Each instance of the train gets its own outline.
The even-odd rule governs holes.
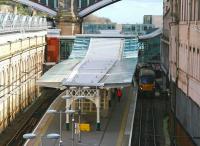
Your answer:
[[[138,92],[139,96],[145,94],[148,96],[148,95],[153,96],[155,93],[155,86],[156,82],[155,82],[156,80],[155,73],[152,69],[146,68],[141,68],[139,72],[138,83]]]
[[[138,84],[139,79],[139,75],[140,69],[145,68],[147,68],[152,69],[151,65],[147,63],[138,63],[136,66],[135,74],[135,78]]]

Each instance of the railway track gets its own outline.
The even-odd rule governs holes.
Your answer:
[[[24,144],[25,140],[23,138],[23,134],[32,132],[35,127],[42,117],[43,115],[46,111],[50,105],[54,100],[61,92],[57,90],[55,90],[47,89],[46,93],[41,96],[46,96],[40,98],[45,98],[38,107],[33,113],[30,117],[31,118],[26,119],[26,121],[23,125],[18,131],[7,144],[6,146],[22,146]]]
[[[156,115],[155,110],[154,99],[146,98],[141,97],[143,98],[138,98],[136,110],[136,113],[134,123],[132,141],[132,146],[160,146],[158,140],[159,137],[158,137],[156,132],[158,131],[156,123]]]

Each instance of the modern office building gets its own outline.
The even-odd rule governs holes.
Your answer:
[[[146,33],[154,28],[155,28],[155,26],[151,24],[122,24],[122,33],[125,34],[130,34],[139,35],[146,34]]]
[[[116,24],[114,23],[102,24],[88,23],[84,23],[83,26],[83,33],[86,34],[96,34],[100,33],[100,30],[116,30]]]
[[[162,28],[163,26],[163,16],[159,15],[144,15],[143,20],[143,24],[151,24],[155,26],[157,28]]]
[[[83,33],[86,34],[96,34],[100,33],[100,30],[117,30],[121,32],[122,34],[131,35],[137,35],[146,34],[146,33],[154,28],[155,28],[155,26],[151,24],[117,24],[113,23],[103,24],[85,23],[84,25],[83,23]]]

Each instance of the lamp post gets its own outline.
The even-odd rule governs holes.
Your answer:
[[[24,134],[23,137],[25,139],[34,139],[36,136],[36,134],[32,133],[26,133],[28,134]]]
[[[72,98],[71,96],[65,95],[61,97],[61,98],[66,100],[66,109],[67,111],[69,107],[68,106],[68,100]],[[66,115],[66,129],[69,130],[69,115]],[[73,116],[72,118],[72,131],[73,129]],[[72,140],[73,138],[73,130],[72,132]]]
[[[55,139],[56,140],[60,138],[60,135],[56,133],[52,133],[48,134],[46,136],[42,136],[41,139],[41,146],[43,146],[42,138],[51,139]],[[23,138],[27,140],[35,139],[37,136],[36,134],[32,133],[27,133],[23,135]]]
[[[80,129],[81,119],[81,99],[85,98],[85,96],[79,96],[77,97],[79,101],[78,113],[79,119],[79,127]],[[81,130],[80,130],[78,138],[78,141],[80,144],[81,140]]]
[[[71,134],[72,140],[72,145],[74,146],[74,127],[75,129],[74,124],[74,120],[75,122],[74,118],[74,114],[72,114],[72,136]],[[72,97],[70,96],[66,95],[61,97],[66,100],[67,102],[67,100],[72,99]],[[69,115],[66,116],[67,121],[66,119],[67,123],[66,122],[67,126],[66,124],[67,130],[69,130],[69,122],[68,124],[69,120]],[[72,90],[77,88],[75,87],[70,87],[71,90],[72,88]],[[69,107],[66,107],[67,111],[68,109],[67,108]],[[66,105],[67,105],[67,103],[66,101]],[[75,111],[74,110],[74,112],[75,112]]]
[[[85,96],[77,96],[78,102],[78,111],[79,121],[79,125],[80,127],[81,119],[81,99],[85,98]],[[66,100],[66,106],[68,107],[65,108],[70,108],[67,106],[68,101],[67,103],[67,100],[73,99],[72,100],[72,104],[74,100],[74,99],[73,97],[68,95],[65,95],[61,97],[61,98]],[[74,140],[74,127],[75,129],[74,120],[74,113],[72,116],[72,140]],[[80,144],[81,140],[81,132],[79,132],[78,141]],[[70,90],[76,90],[77,88],[78,87],[69,87]],[[81,89],[86,90],[91,88],[90,87],[84,87]],[[80,90],[80,88],[78,88],[78,92],[81,93],[79,90]],[[66,120],[67,122],[66,121],[67,125],[69,121],[67,120]],[[68,115],[66,118],[68,119]],[[67,127],[69,127],[68,125]]]
[[[66,100],[66,109],[69,108],[67,105],[68,102],[67,101],[71,99],[72,99],[72,104],[74,100],[75,99],[71,96],[67,95],[61,97]],[[72,116],[72,140],[74,140],[74,113]],[[67,115],[66,118],[66,127],[68,131],[69,129],[69,115]],[[75,90],[78,88],[76,87],[72,87],[74,86],[68,88],[71,90]]]
[[[60,138],[59,141],[59,146],[61,146],[63,141],[62,140],[62,114],[65,113],[72,114],[76,112],[73,110],[59,111],[53,110],[55,109],[50,109],[49,111],[48,109],[46,113],[51,113],[49,114],[54,113],[59,114],[59,124],[60,122],[59,127]]]

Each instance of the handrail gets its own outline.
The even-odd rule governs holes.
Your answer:
[[[83,18],[84,17],[92,13],[93,12],[98,11],[96,10],[100,10],[99,9],[111,4],[122,0],[101,0],[99,1],[98,1],[94,3],[93,4],[88,6],[88,7],[81,9],[79,13],[78,12],[79,17]]]
[[[0,13],[0,34],[4,33],[19,32],[32,31],[43,30],[47,29],[47,22],[46,18],[45,18],[34,16],[33,17],[29,16],[18,15],[10,13]]]

